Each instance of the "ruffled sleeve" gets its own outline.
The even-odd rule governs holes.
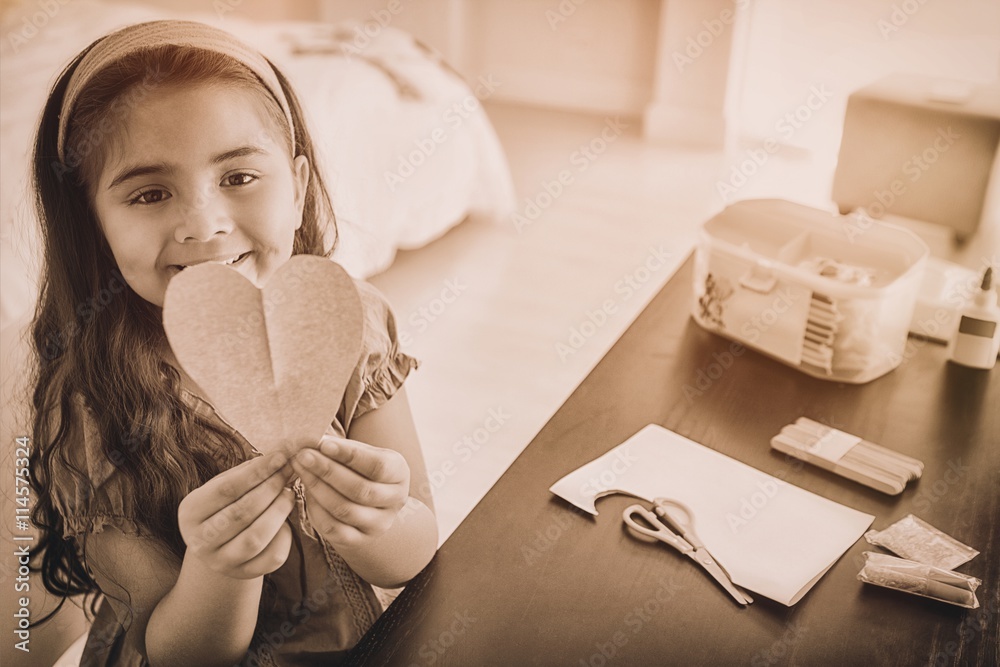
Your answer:
[[[364,313],[364,330],[361,356],[346,388],[344,399],[337,417],[345,432],[349,431],[353,420],[387,402],[402,385],[409,373],[420,366],[418,360],[401,351],[395,318],[386,299],[375,287],[364,281],[355,280],[355,284],[359,292]]]
[[[127,534],[140,534],[133,502],[121,487],[115,464],[104,452],[97,427],[89,410],[85,406],[83,400],[77,397],[74,401],[73,425],[69,435],[72,448],[65,461],[54,457],[50,473],[53,504],[63,519],[63,538],[71,538],[94,532],[101,532],[107,524],[114,525]]]

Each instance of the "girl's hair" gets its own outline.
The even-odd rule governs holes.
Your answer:
[[[179,373],[161,356],[165,340],[159,309],[133,292],[121,276],[94,213],[90,195],[110,150],[114,150],[127,114],[156,87],[200,83],[239,86],[256,94],[292,155],[305,155],[311,163],[301,226],[294,235],[293,254],[330,255],[336,242],[336,223],[302,110],[286,78],[275,69],[295,123],[293,151],[287,122],[276,101],[247,67],[223,54],[189,47],[163,46],[135,51],[97,73],[78,99],[68,125],[65,163],[56,158],[59,115],[69,79],[92,44],[64,70],[50,92],[40,122],[32,158],[36,203],[45,255],[32,334],[35,362],[33,373],[33,450],[30,461],[31,484],[38,498],[31,516],[42,535],[31,556],[48,590],[61,597],[100,592],[73,540],[63,539],[66,522],[52,488],[56,470],[63,469],[77,479],[79,514],[89,516],[97,490],[82,466],[82,421],[92,419],[104,454],[117,470],[127,506],[135,508],[134,527],[160,543],[180,561],[185,549],[177,524],[177,507],[186,494],[246,457],[241,444],[216,422],[199,414],[181,398]],[[94,595],[89,610],[96,614],[97,599]]]

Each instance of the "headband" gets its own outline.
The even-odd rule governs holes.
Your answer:
[[[57,148],[60,161],[65,164],[65,144],[68,121],[79,96],[95,74],[111,64],[136,51],[166,45],[188,46],[224,54],[236,60],[251,70],[269,91],[282,110],[286,118],[294,147],[295,130],[290,107],[273,68],[261,54],[237,39],[229,33],[202,23],[176,20],[161,20],[137,24],[119,30],[97,41],[81,60],[71,77],[64,95],[59,120],[59,127]]]

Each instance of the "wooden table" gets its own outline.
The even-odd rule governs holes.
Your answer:
[[[816,380],[751,351],[702,330],[689,317],[692,262],[689,258],[443,546],[435,558],[378,621],[353,653],[358,663],[376,665],[728,665],[733,664],[998,665],[1000,586],[1000,370],[976,371],[947,363],[944,346],[912,339],[901,367],[861,387]],[[882,529],[911,512],[983,553],[957,570],[982,578],[979,609],[971,611],[857,581],[864,550],[878,550],[860,539],[796,606],[790,608],[758,596],[751,607],[740,608],[698,568],[665,546],[646,544],[625,533],[620,513],[631,500],[618,495],[600,500],[596,519],[577,510],[547,490],[558,478],[609,450],[649,423],[657,424],[810,491],[876,516],[874,528]],[[888,496],[769,450],[770,437],[802,414],[924,460],[924,476],[898,496]]]

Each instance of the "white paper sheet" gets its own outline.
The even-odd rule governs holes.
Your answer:
[[[632,495],[650,502],[658,496],[684,502],[694,514],[695,530],[707,548],[723,566],[737,585],[789,606],[794,605],[869,527],[875,518],[782,481],[659,426],[649,425],[611,451],[559,480],[549,490],[578,507],[596,515],[595,499],[616,492]]]

